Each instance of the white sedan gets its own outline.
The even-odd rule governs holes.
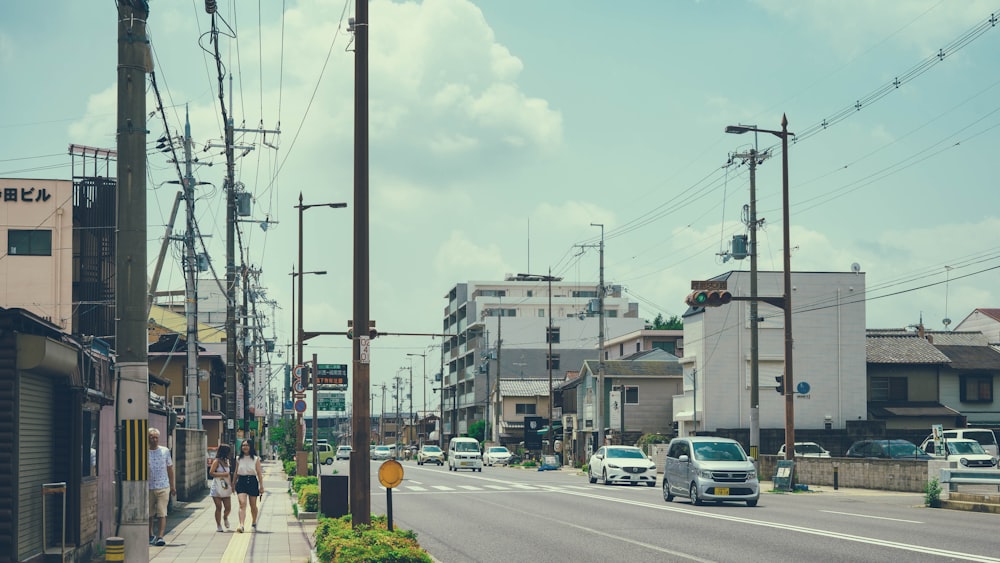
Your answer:
[[[605,485],[616,483],[644,483],[650,487],[655,487],[657,474],[655,465],[640,448],[629,446],[620,446],[614,445],[601,447],[597,452],[590,457],[588,468],[589,483],[596,483],[599,477]]]
[[[511,453],[505,446],[493,446],[487,448],[483,455],[484,464],[488,466],[499,465],[508,465],[510,461]]]

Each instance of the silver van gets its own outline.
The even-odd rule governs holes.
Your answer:
[[[674,438],[669,444],[665,460],[663,483],[663,499],[670,503],[675,496],[689,498],[694,505],[700,505],[705,501],[743,501],[751,508],[758,504],[760,494],[756,468],[743,449],[739,442],[728,438],[701,436]]]

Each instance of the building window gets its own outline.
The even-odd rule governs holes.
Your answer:
[[[622,342],[619,346],[619,357],[624,357],[624,345]]]
[[[16,230],[12,229],[8,231],[8,255],[35,256],[52,256],[51,230]]]
[[[541,318],[545,317],[545,310],[544,308],[540,308],[538,309],[537,310],[537,316]]]
[[[493,290],[483,289],[478,291],[478,295],[485,297],[503,297],[507,294],[506,290]]]
[[[547,327],[546,333],[546,343],[556,344],[560,343],[560,327]]]
[[[907,379],[904,377],[873,377],[871,380],[871,392],[870,397],[871,401],[908,401]]]
[[[626,386],[626,390],[625,405],[633,404],[638,404],[639,392],[638,386]]]
[[[653,349],[659,349],[667,352],[671,354],[676,354],[676,342],[672,341],[653,341],[651,345]]]
[[[596,290],[591,290],[589,291],[572,291],[572,297],[577,298],[597,298],[598,294]]]
[[[605,317],[610,318],[616,318],[618,315],[618,311],[613,309],[609,310],[605,308],[604,315]]]
[[[965,402],[993,402],[993,376],[960,376],[960,401]]]
[[[536,415],[536,404],[528,404],[520,403],[515,405],[515,413],[518,415]]]
[[[556,370],[560,369],[560,354],[552,354],[551,356],[547,355],[547,360],[548,364],[547,369]]]
[[[81,435],[83,439],[82,447],[82,452],[81,475],[85,477],[93,477],[98,475],[97,471],[98,453],[100,444],[99,419],[100,421],[99,411],[87,410],[83,410],[82,417]]]
[[[533,290],[527,290],[527,297],[533,297]]]

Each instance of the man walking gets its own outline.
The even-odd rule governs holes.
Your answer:
[[[156,546],[165,546],[164,538],[168,503],[171,495],[176,494],[174,471],[170,450],[166,447],[159,445],[160,431],[155,428],[149,428],[148,433],[149,450],[148,455],[149,514],[150,544]],[[159,518],[158,534],[154,534],[154,518]]]

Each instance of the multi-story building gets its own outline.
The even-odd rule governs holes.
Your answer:
[[[547,377],[550,368],[560,382],[566,371],[578,370],[585,360],[598,358],[600,309],[599,284],[592,282],[568,282],[544,276],[519,274],[506,276],[505,281],[472,281],[455,285],[447,294],[448,304],[444,312],[443,333],[448,334],[442,347],[444,437],[466,434],[473,421],[486,419],[488,390],[495,387],[499,378],[537,379]],[[623,297],[621,286],[607,286],[603,300],[605,340],[644,328],[644,320],[639,317],[638,305]],[[496,439],[498,412],[491,408],[488,440]]]

